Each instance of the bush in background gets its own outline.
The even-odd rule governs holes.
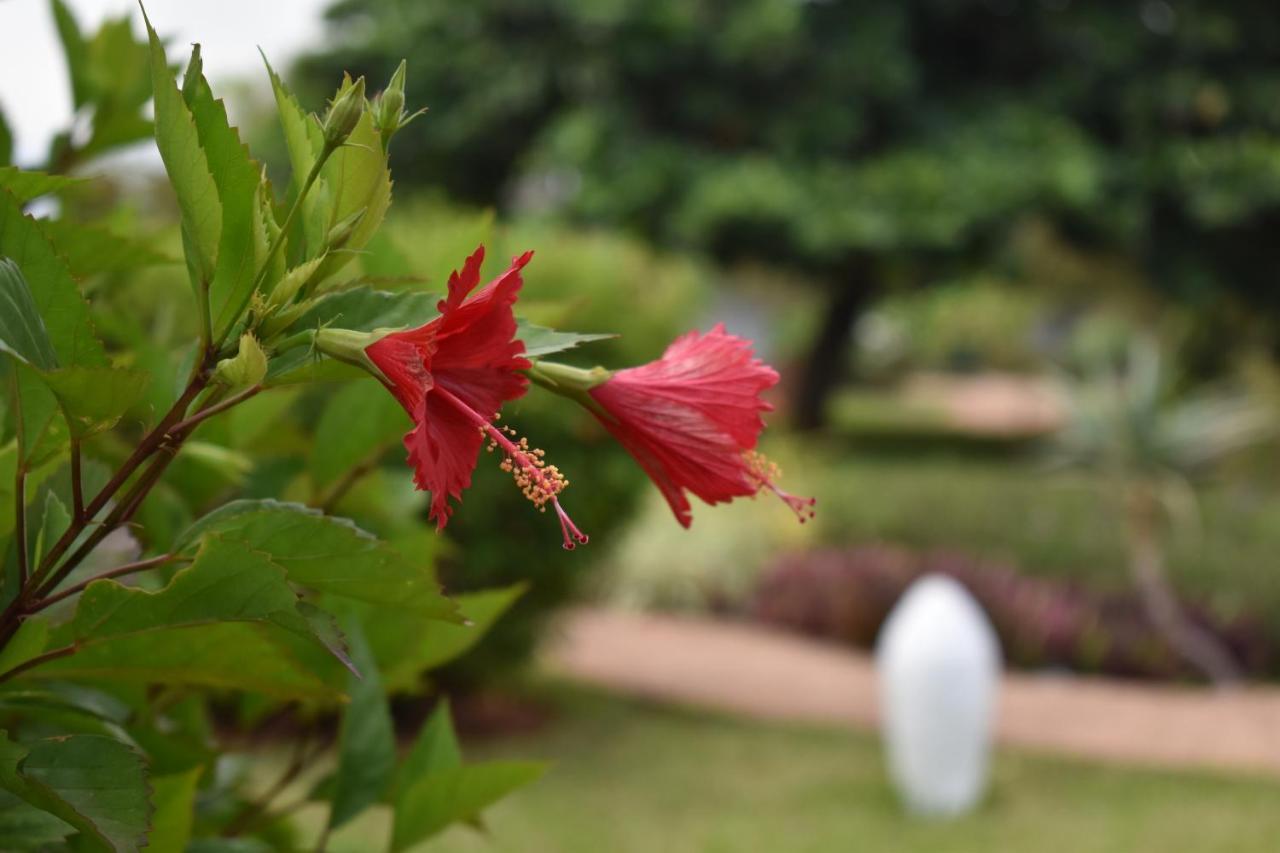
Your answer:
[[[872,647],[886,617],[906,588],[923,574],[938,573],[953,577],[967,587],[989,616],[999,636],[1006,662],[1021,668],[1065,667],[1074,671],[1143,678],[1190,678],[1200,674],[1177,654],[1147,619],[1136,594],[1101,594],[1072,583],[1028,577],[1009,564],[985,560],[955,551],[918,552],[882,544],[839,550],[822,550],[785,556],[761,578],[749,610],[752,617],[766,623],[866,649]],[[1277,651],[1257,620],[1243,615],[1223,621],[1205,608],[1186,603],[1184,610],[1197,626],[1219,638],[1253,676],[1274,672]]]

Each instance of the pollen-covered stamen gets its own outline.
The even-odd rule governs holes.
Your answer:
[[[549,501],[555,509],[561,526],[565,550],[574,550],[575,543],[586,544],[589,539],[574,524],[560,504],[557,497],[570,483],[555,465],[546,464],[544,450],[530,447],[527,438],[519,438],[518,443],[512,441],[516,430],[505,426],[499,427],[484,418],[447,390],[438,386],[431,391],[441,399],[448,402],[472,420],[489,441],[488,448],[490,452],[501,448],[504,456],[499,468],[511,474],[525,497],[543,513]]]
[[[778,465],[757,451],[744,451],[743,456],[749,475],[757,482],[759,489],[767,489],[779,497],[796,515],[801,524],[815,517],[816,498],[811,497],[807,498],[793,495],[777,487],[775,481],[781,477],[782,472]]]

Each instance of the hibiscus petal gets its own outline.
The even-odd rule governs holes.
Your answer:
[[[437,522],[437,529],[443,529],[453,509],[448,499],[460,499],[463,491],[470,486],[479,451],[484,439],[474,424],[455,408],[432,400],[428,395],[415,419],[416,427],[404,436],[417,488],[431,492],[430,518]]]

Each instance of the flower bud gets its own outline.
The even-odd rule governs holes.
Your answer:
[[[406,62],[402,60],[386,88],[379,97],[377,115],[378,125],[384,134],[394,133],[399,127],[404,116],[405,96],[404,90],[406,71]]]
[[[348,241],[365,216],[368,207],[363,207],[334,225],[327,233],[325,241],[326,251],[330,251],[342,248]]]
[[[364,111],[365,82],[362,76],[352,84],[346,84],[340,89],[331,105],[325,120],[323,129],[325,144],[335,148],[345,142],[357,125]]]
[[[327,356],[365,370],[386,384],[387,378],[366,353],[367,348],[387,335],[392,330],[379,330],[372,332],[362,332],[353,330],[333,328],[323,328],[316,331],[314,339],[315,349]]]
[[[281,307],[291,302],[297,294],[310,282],[328,254],[322,254],[289,270],[270,292],[266,298],[266,305],[272,309]]]
[[[268,365],[267,356],[254,336],[247,333],[240,337],[238,353],[232,358],[220,360],[216,366],[215,379],[231,387],[245,387],[259,384],[265,378]]]

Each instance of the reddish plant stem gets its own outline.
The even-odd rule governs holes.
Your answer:
[[[99,580],[116,578],[140,572],[161,566],[179,559],[177,555],[170,553],[147,559],[129,563],[107,571],[95,576],[55,594],[40,600],[27,609],[26,613],[31,614],[38,612],[83,591],[90,584]]]
[[[207,407],[198,412],[194,415],[173,425],[168,431],[170,436],[176,436],[181,433],[187,433],[204,421],[251,398],[264,389],[262,385],[254,385],[230,397],[223,401]]]
[[[82,523],[85,518],[85,512],[81,468],[81,449],[79,439],[72,438],[70,444],[70,470],[73,504],[73,521]]]
[[[27,543],[26,514],[25,507],[26,500],[25,489],[26,472],[24,462],[19,458],[15,482],[15,532],[17,551],[19,582],[19,589],[25,588],[28,580],[29,562]]]
[[[6,681],[30,669],[53,660],[73,654],[76,650],[76,645],[69,645],[44,652],[0,674],[0,682]]]
[[[36,571],[37,575],[48,571],[73,543],[83,530],[132,475],[141,464],[154,453],[174,425],[182,419],[188,407],[208,383],[207,372],[202,370],[195,375],[184,392],[156,426],[143,439],[108,482],[84,510],[83,517],[73,524],[44,557]]]

